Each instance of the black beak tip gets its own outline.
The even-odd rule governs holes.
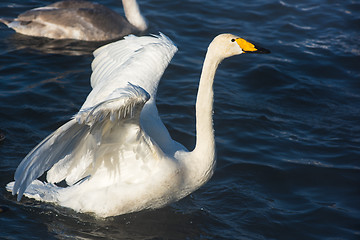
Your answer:
[[[263,48],[258,48],[259,53],[267,54],[271,53],[271,51],[267,49]]]
[[[260,47],[256,46],[254,47],[258,50],[253,53],[267,54],[271,53],[270,50]]]
[[[267,49],[261,47],[255,46],[256,50],[257,51],[245,51],[245,53],[250,53],[263,54],[267,54],[271,53],[271,51]]]

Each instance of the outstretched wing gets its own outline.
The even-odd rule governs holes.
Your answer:
[[[45,139],[26,156],[17,168],[15,175],[15,184],[13,190],[13,194],[18,194],[19,201],[29,184],[48,170],[47,177],[48,182],[54,183],[65,180],[68,185],[72,185],[84,178],[90,176],[96,171],[96,167],[109,161],[114,161],[116,157],[118,162],[122,161],[122,156],[126,151],[129,156],[129,152],[136,157],[144,159],[155,150],[152,141],[142,131],[139,125],[139,120],[141,111],[144,105],[150,98],[149,94],[143,88],[130,84],[125,88],[114,90],[111,98],[93,107],[81,110],[74,118],[65,124]],[[133,139],[132,146],[126,145],[129,144],[129,139]],[[136,144],[141,145],[136,147]]]
[[[184,148],[172,140],[166,128],[161,121],[158,115],[155,103],[156,93],[159,81],[163,73],[177,49],[171,41],[164,34],[159,36],[147,36],[143,37],[129,36],[122,40],[103,46],[94,52],[95,59],[92,64],[93,73],[91,77],[91,84],[93,88],[78,114],[71,120],[45,139],[26,156],[17,169],[15,175],[15,184],[13,190],[14,194],[18,193],[19,200],[29,184],[48,170],[47,178],[49,182],[58,182],[65,179],[69,185],[73,184],[85,177],[91,175],[98,161],[106,160],[106,155],[113,156],[118,152],[122,153],[121,159],[136,157],[146,158],[153,153],[156,143],[165,153],[173,152],[175,148]],[[130,149],[131,145],[126,142],[131,142],[140,146],[138,150]]]
[[[128,36],[121,40],[101,47],[94,52],[95,59],[92,63],[92,68],[93,72],[91,78],[91,85],[93,90],[89,95],[84,103],[83,108],[91,107],[105,100],[112,92],[114,88],[120,88],[125,86],[128,82],[141,87],[150,94],[151,98],[149,102],[155,102],[157,89],[160,79],[169,63],[177,50],[176,46],[172,42],[169,38],[160,33],[160,36],[147,36],[137,37],[133,35]]]
[[[145,131],[158,145],[164,152],[171,154],[180,148],[184,150],[183,146],[172,140],[171,136],[159,117],[157,108],[155,104],[157,90],[160,79],[173,56],[177,52],[177,48],[168,37],[160,33],[160,36],[145,36],[139,37],[132,35],[128,36],[124,39],[101,47],[94,52],[95,59],[92,63],[93,72],[91,78],[91,86],[94,88],[87,98],[82,108],[87,108],[106,100],[113,90],[113,87],[120,88],[125,86],[129,81],[133,84],[138,85],[147,91],[150,95],[150,99],[145,106],[141,114],[140,123]]]

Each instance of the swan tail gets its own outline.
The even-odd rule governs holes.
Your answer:
[[[38,180],[34,180],[26,189],[26,191],[22,194],[25,196],[36,200],[39,201],[55,203],[59,200],[58,199],[59,187],[51,183],[45,183]],[[14,181],[9,183],[6,186],[6,190],[10,192],[12,192],[14,188],[15,183]]]

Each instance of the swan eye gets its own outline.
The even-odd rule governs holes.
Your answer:
[[[231,42],[235,42],[235,39],[231,39]]]

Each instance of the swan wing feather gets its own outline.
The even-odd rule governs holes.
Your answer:
[[[92,64],[93,73],[91,77],[91,84],[93,88],[79,112],[75,117],[46,138],[25,157],[16,171],[13,193],[17,193],[19,201],[27,187],[35,179],[41,176],[44,172],[48,171],[47,181],[52,182],[58,182],[65,179],[68,184],[73,184],[91,174],[90,166],[94,166],[94,159],[101,159],[96,156],[107,154],[106,146],[110,146],[110,139],[117,134],[121,136],[121,132],[131,132],[134,137],[135,144],[141,145],[140,149],[145,149],[137,153],[133,150],[129,150],[126,155],[128,159],[135,156],[140,155],[144,159],[157,151],[152,141],[140,127],[139,118],[151,122],[152,126],[156,126],[156,133],[160,136],[165,136],[164,142],[173,142],[166,128],[158,117],[155,102],[155,97],[158,84],[163,73],[178,48],[161,32],[159,36],[147,37],[137,37],[131,35],[122,40],[101,47],[94,52],[95,59]],[[137,96],[149,102],[145,105],[137,105],[132,101],[124,100],[132,96]],[[140,113],[146,107],[152,110],[152,115]],[[115,118],[116,114],[123,116],[132,116],[133,121],[128,121],[129,118]],[[115,134],[109,134],[109,129],[117,129]],[[130,94],[125,90],[133,89]],[[115,144],[120,145],[125,142]]]
[[[174,141],[158,115],[158,111],[155,103],[157,90],[160,79],[169,63],[176,52],[177,48],[168,37],[161,33],[158,35],[138,37],[133,35],[127,36],[122,40],[105,45],[97,49],[94,53],[95,58],[92,63],[92,67],[91,84],[93,88],[82,107],[84,109],[91,107],[105,100],[112,92],[114,88],[122,88],[129,82],[133,84],[138,85],[147,91],[150,95],[150,99],[146,104],[141,114],[140,121],[143,128],[159,146],[164,151],[168,153],[174,152],[176,149],[184,147]]]
[[[16,170],[14,178],[15,182],[13,190],[13,194],[18,194],[18,200],[20,200],[28,185],[30,185],[33,180],[41,176],[46,171],[52,167],[58,160],[63,158],[73,151],[81,140],[86,136],[89,127],[80,125],[73,119],[63,125],[37,145],[21,162]]]
[[[26,189],[35,179],[42,175],[45,171],[49,170],[47,174],[47,181],[51,183],[55,183],[65,180],[68,185],[72,185],[87,177],[91,176],[97,168],[96,167],[107,161],[113,161],[114,159],[107,156],[116,156],[119,161],[123,161],[119,153],[121,148],[122,153],[127,152],[134,154],[143,154],[139,157],[145,158],[152,152],[154,147],[152,143],[140,128],[139,123],[140,113],[144,105],[149,99],[149,95],[145,90],[138,86],[129,83],[127,87],[122,89],[115,89],[108,99],[101,103],[89,109],[83,109],[71,120],[62,126],[46,138],[25,157],[18,167],[15,174],[15,183],[13,189],[13,194],[18,194],[18,200],[20,200]],[[133,148],[129,149],[126,143],[129,139],[133,139],[133,143],[146,142],[140,148],[144,148],[139,153],[135,153]]]
[[[85,105],[89,106],[94,105],[94,102],[101,101],[101,98],[109,92],[103,89],[104,85],[119,86],[123,86],[129,82],[133,84],[138,85],[146,90],[150,94],[152,101],[155,101],[155,97],[159,81],[169,63],[177,50],[176,46],[164,34],[160,33],[160,35],[138,37],[133,35],[126,36],[123,40],[111,43],[101,47],[93,52],[95,57],[92,63],[92,68],[93,72],[91,78],[91,85],[94,89],[98,86],[101,86],[103,95],[97,94],[93,96],[89,96]]]

